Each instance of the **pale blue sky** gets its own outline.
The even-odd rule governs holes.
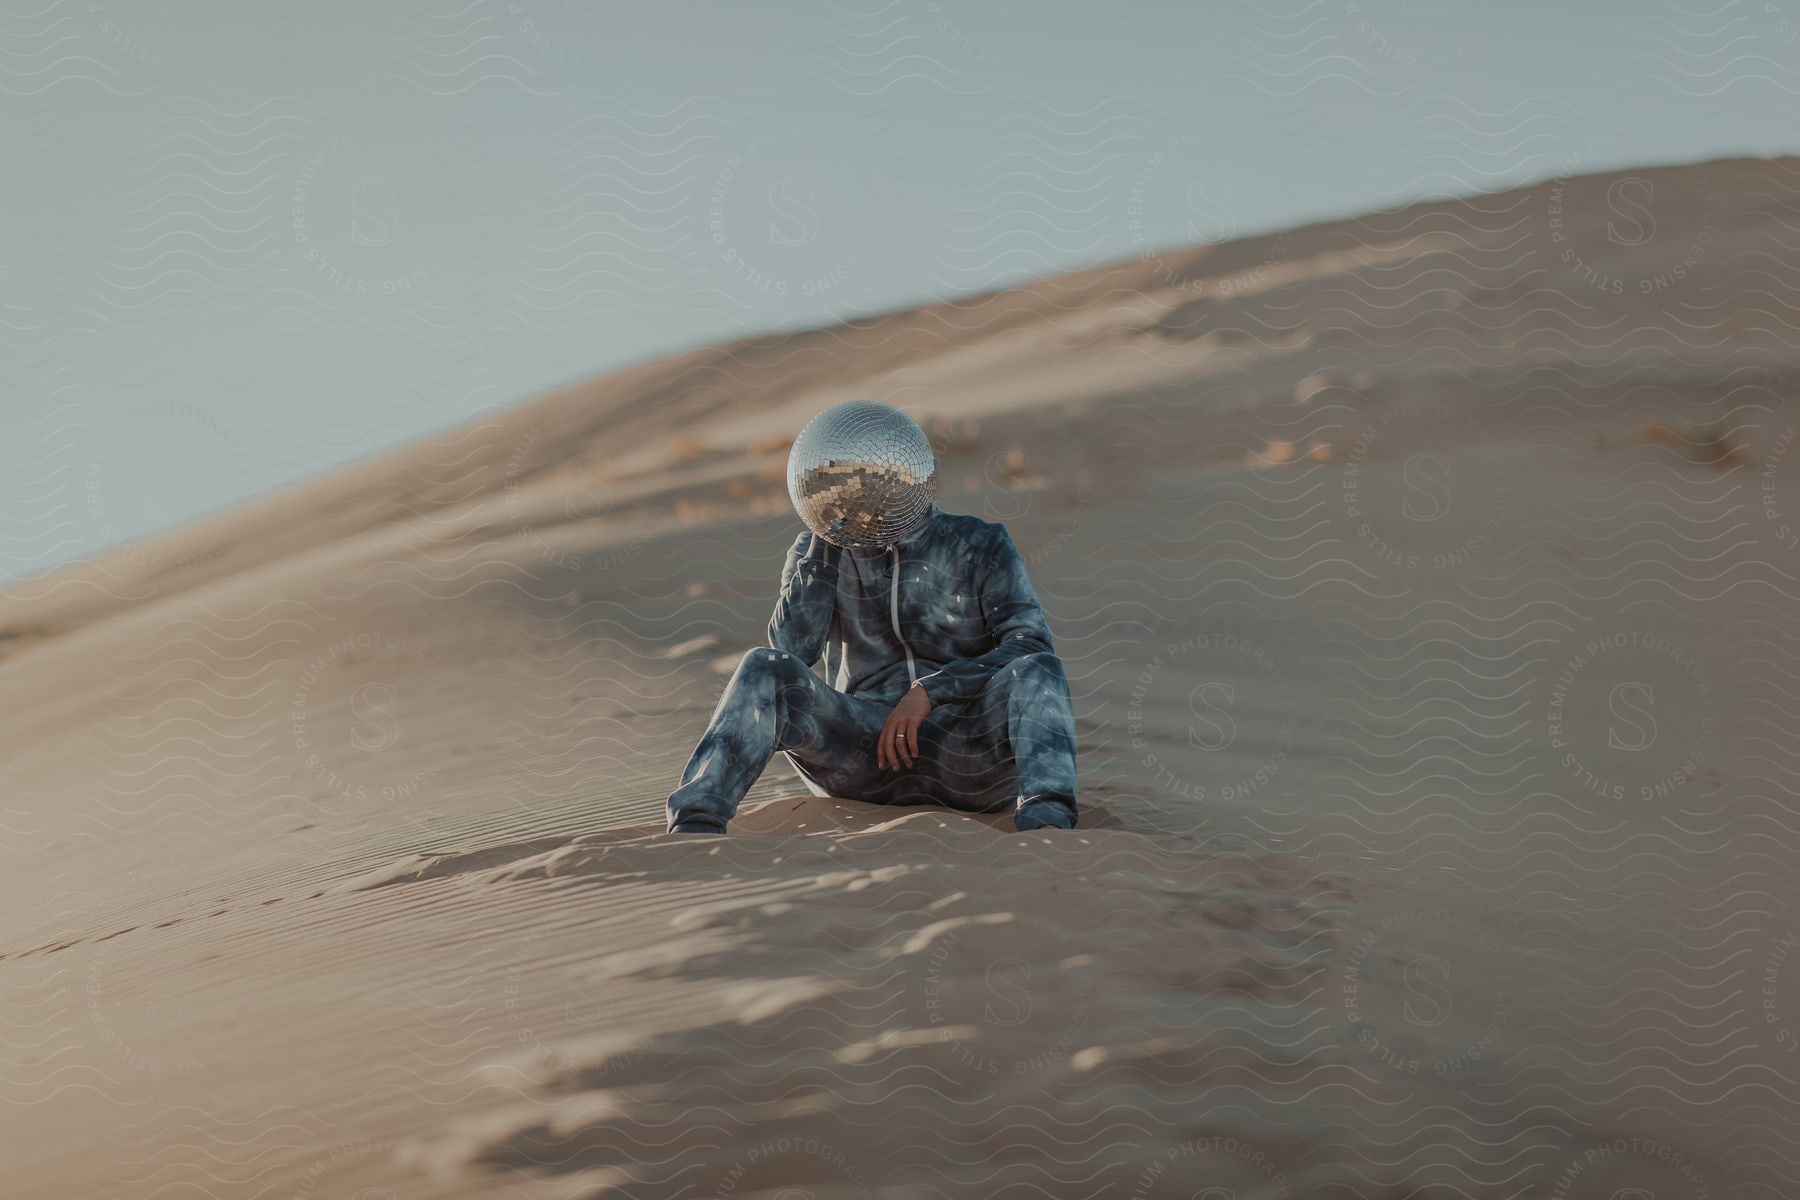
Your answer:
[[[0,243],[0,579],[21,576],[302,478],[579,376],[747,331],[810,324],[1000,285],[1188,240],[1214,240],[1431,196],[1498,188],[1567,171],[1790,151],[1800,72],[1799,10],[1752,0],[1687,11],[1662,2],[1500,3],[1346,0],[1269,4],[907,0],[854,3],[615,3],[596,0],[329,0],[7,0],[0,4],[0,130],[19,170],[0,172],[7,235]]]

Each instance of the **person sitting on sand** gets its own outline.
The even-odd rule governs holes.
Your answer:
[[[783,752],[815,794],[889,805],[939,805],[979,814],[1011,808],[1016,829],[1074,828],[1077,822],[1075,733],[1068,679],[1021,557],[1004,525],[938,509],[929,441],[910,417],[884,405],[855,400],[820,414],[795,440],[789,487],[803,518],[828,522],[836,542],[811,529],[798,535],[786,555],[766,646],[750,650],[741,659],[666,805],[669,832],[722,834],[774,753]],[[928,469],[908,473],[898,494],[886,460],[853,462],[856,477],[878,476],[874,505],[835,498],[828,518],[795,480],[804,473],[809,434],[845,430],[846,409],[855,435],[891,444],[898,437]],[[904,530],[869,546],[875,525],[904,509]],[[846,452],[838,445],[829,466],[843,475]],[[830,684],[812,671],[822,654]]]

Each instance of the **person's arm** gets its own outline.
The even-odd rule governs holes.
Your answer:
[[[780,592],[767,630],[769,646],[792,653],[810,666],[818,661],[823,652],[835,609],[841,549],[809,531],[800,533],[788,553],[781,573]]]
[[[1025,654],[1054,650],[1043,608],[1029,580],[1024,563],[1009,534],[1002,526],[987,553],[982,572],[981,607],[988,629],[996,638],[995,647],[978,657],[955,660],[918,679],[933,705],[974,699],[993,672]]]

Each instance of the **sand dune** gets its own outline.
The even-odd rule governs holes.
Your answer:
[[[31,1196],[1163,1196],[1564,1197],[1783,1196],[1800,1170],[1800,985],[1793,980],[1800,761],[1793,755],[1800,474],[1792,468],[1800,163],[1740,160],[1570,180],[1134,260],[985,297],[692,352],[571,388],[0,595],[0,1060],[8,1186]],[[663,836],[660,804],[739,654],[758,640],[794,520],[781,487],[786,440],[817,407],[854,394],[896,402],[924,419],[939,447],[947,508],[1008,522],[1045,600],[1077,702],[1085,821],[1073,834],[1015,834],[995,820],[814,799],[778,761],[725,841]],[[1651,205],[1650,233],[1625,228],[1606,198],[1622,185]]]

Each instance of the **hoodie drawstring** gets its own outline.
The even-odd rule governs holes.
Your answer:
[[[897,638],[906,656],[910,687],[918,678],[912,652],[901,631],[898,606],[898,592],[900,576],[900,554],[898,543],[890,547],[893,555],[893,571],[890,608],[892,625]]]

